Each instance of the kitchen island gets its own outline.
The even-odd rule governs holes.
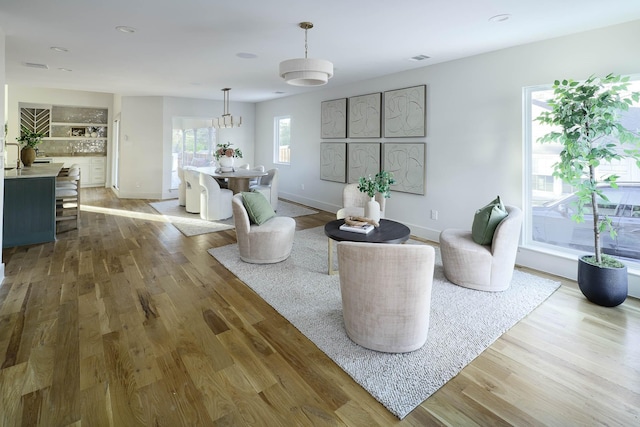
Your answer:
[[[55,195],[56,177],[64,165],[61,163],[41,163],[19,169],[4,170],[3,243],[3,248],[55,241],[56,231],[56,202]]]

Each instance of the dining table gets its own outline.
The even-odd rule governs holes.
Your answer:
[[[208,167],[199,167],[194,169],[199,172],[207,174],[218,180],[222,179],[226,179],[228,183],[228,188],[235,194],[250,191],[250,180],[253,179],[268,175],[267,172],[263,172],[255,170],[239,169],[237,168],[229,172],[222,172],[219,168],[210,166]]]

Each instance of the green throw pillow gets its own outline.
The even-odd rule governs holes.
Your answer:
[[[472,237],[475,242],[482,245],[488,245],[492,243],[494,232],[499,224],[508,214],[499,196],[497,198],[487,205],[476,211],[472,227]]]
[[[264,223],[276,215],[270,203],[261,192],[242,192],[243,203],[251,221],[249,222],[259,225]]]

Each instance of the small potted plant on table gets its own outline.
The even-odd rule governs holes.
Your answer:
[[[378,221],[383,215],[386,204],[386,198],[390,198],[390,185],[394,184],[395,180],[392,173],[382,170],[373,177],[359,177],[358,189],[362,192],[367,194],[371,199],[365,207],[365,217]]]
[[[596,166],[625,158],[632,158],[640,168],[640,135],[625,128],[621,122],[621,112],[627,111],[632,104],[640,100],[640,92],[628,92],[629,78],[610,74],[603,78],[591,77],[582,83],[571,80],[554,81],[554,97],[548,103],[552,110],[543,113],[535,120],[557,128],[539,139],[543,143],[554,142],[562,144],[560,159],[553,167],[553,175],[577,189],[578,202],[572,219],[578,223],[583,222],[585,213],[590,211],[593,217],[594,255],[580,256],[578,264],[578,283],[582,292],[590,301],[603,306],[617,306],[625,300],[628,292],[628,279],[626,266],[618,260],[602,253],[599,234],[608,230],[614,238],[615,234],[611,219],[599,212],[598,199],[608,201],[598,183],[606,183],[615,189],[618,176],[610,175],[599,180],[596,174]]]

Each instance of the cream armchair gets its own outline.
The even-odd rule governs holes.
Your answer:
[[[249,216],[243,202],[242,193],[237,193],[232,199],[233,216],[240,257],[244,262],[262,264],[279,262],[288,258],[292,248],[296,223],[293,218],[276,216],[260,225],[250,223]]]
[[[371,198],[365,193],[360,191],[356,182],[345,186],[343,190],[343,206],[336,214],[337,219],[341,219],[350,216],[364,216],[364,208],[366,204]]]
[[[435,249],[427,245],[380,244],[343,241],[338,243],[337,247],[340,270],[340,284],[344,321],[347,334],[356,343],[366,348],[382,352],[399,353],[414,351],[422,347],[426,343],[429,326],[431,295],[435,257]]]
[[[231,200],[233,196],[233,191],[226,189],[221,189],[217,181],[211,176],[201,172],[199,178],[199,183],[201,187],[200,214],[201,218],[208,221],[226,219],[232,216]]]
[[[483,291],[502,291],[508,288],[512,278],[518,247],[523,217],[522,211],[518,208],[513,206],[505,206],[508,216],[500,222],[494,233],[492,245],[481,245],[474,242],[470,230],[452,229],[444,229],[440,235],[440,244],[444,273],[448,280],[460,286]]]

